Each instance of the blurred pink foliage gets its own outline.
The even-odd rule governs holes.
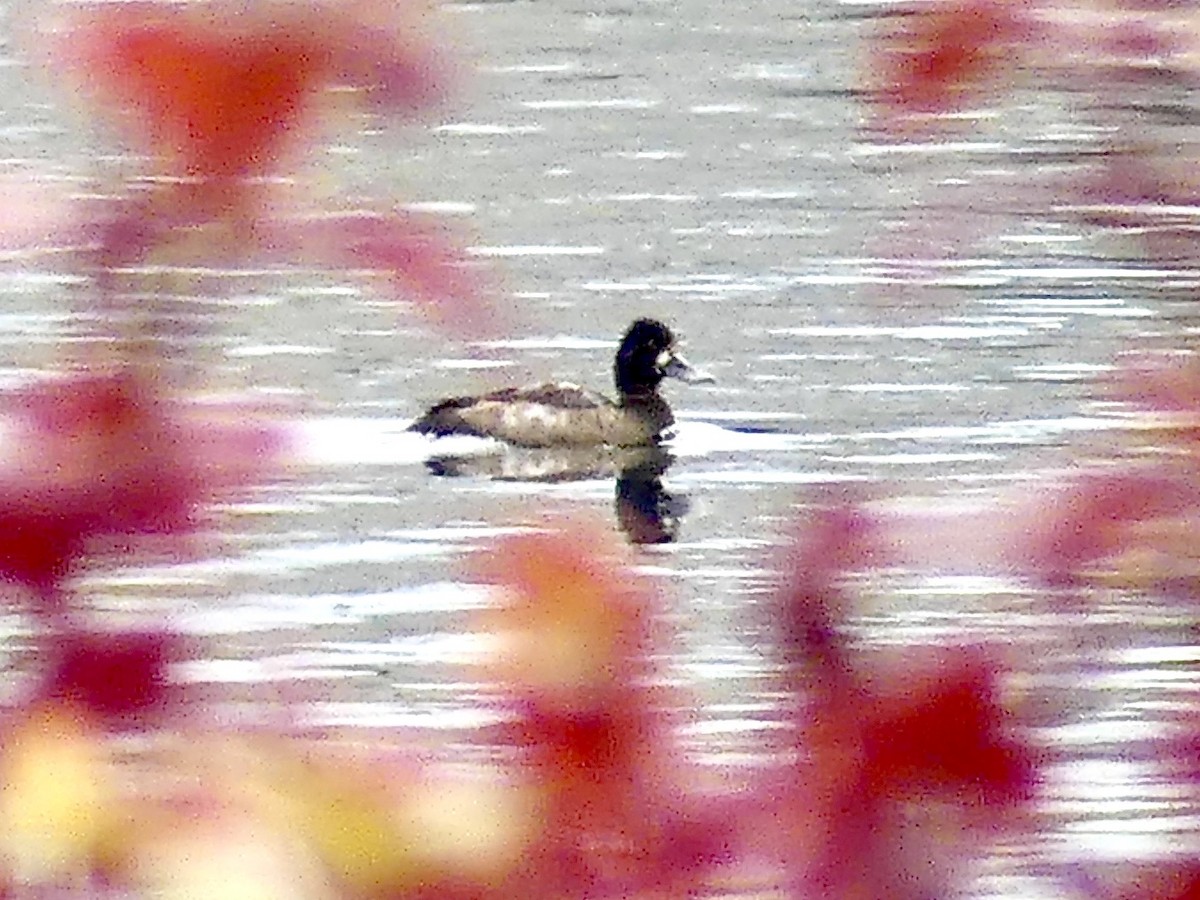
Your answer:
[[[132,371],[77,373],[36,382],[6,396],[1,420],[7,449],[0,466],[0,576],[29,587],[46,611],[57,612],[66,582],[85,560],[94,560],[106,550],[122,555],[130,553],[129,539],[137,535],[186,533],[195,527],[205,505],[223,493],[246,486],[282,462],[286,441],[282,431],[272,423],[243,418],[246,409],[182,403],[167,399]]]
[[[60,627],[47,642],[44,655],[47,677],[37,690],[36,703],[63,703],[103,727],[114,729],[152,727],[172,711],[183,708],[180,686],[172,681],[169,667],[190,657],[186,640],[166,630],[127,630],[108,632]]]
[[[794,730],[799,764],[773,798],[776,817],[790,823],[791,846],[785,860],[797,873],[797,896],[853,896],[926,897],[944,894],[957,863],[988,836],[992,837],[1035,797],[1039,762],[1035,750],[1014,737],[1009,714],[999,702],[1000,655],[975,647],[868,654],[851,646],[844,627],[852,599],[843,592],[847,574],[884,563],[878,552],[887,527],[855,503],[833,501],[811,515],[783,564],[784,580],[770,614],[779,627],[787,688],[796,699]],[[931,819],[905,813],[914,806],[933,814]]]
[[[1014,146],[1046,140],[1044,135],[1021,136],[1019,90],[1037,89],[1045,96],[1060,92],[1066,131],[1079,130],[1084,164],[1040,174],[1024,167],[1021,179],[1006,180],[1001,173],[928,186],[911,218],[904,253],[918,258],[958,251],[992,234],[997,209],[1008,215],[1037,214],[1091,227],[1101,226],[1109,236],[1127,240],[1135,255],[1166,263],[1193,263],[1198,257],[1193,209],[1200,194],[1196,151],[1190,138],[1178,139],[1171,113],[1177,97],[1200,81],[1200,30],[1189,4],[1105,0],[920,0],[900,5],[867,39],[865,80],[871,95],[870,138],[894,141],[976,138],[1007,127],[1001,139]],[[1109,102],[1134,88],[1146,99],[1141,105]],[[1156,140],[1148,117],[1161,108],[1164,140]],[[939,214],[947,208],[961,211],[956,217]]]
[[[494,549],[483,564],[485,577],[507,588],[507,599],[485,615],[485,628],[501,642],[487,674],[503,688],[508,717],[499,737],[519,750],[537,785],[547,835],[530,859],[537,896],[629,896],[648,889],[682,897],[703,884],[710,869],[729,861],[734,825],[694,788],[704,780],[700,770],[687,764],[674,745],[671,709],[685,708],[656,685],[651,661],[659,643],[652,638],[656,601],[649,584],[633,575],[606,534],[593,526],[562,529],[561,534],[519,536]]]
[[[56,6],[41,27],[39,50],[59,81],[90,103],[89,110],[115,126],[148,167],[141,185],[105,201],[29,203],[42,210],[31,222],[6,225],[0,242],[9,247],[36,246],[39,239],[88,249],[86,271],[107,294],[119,293],[125,266],[204,263],[232,267],[260,259],[378,272],[377,284],[391,297],[417,301],[451,327],[484,331],[489,323],[484,283],[470,268],[457,238],[416,216],[393,209],[330,210],[304,196],[302,170],[324,127],[334,128],[352,103],[360,111],[405,119],[444,100],[450,78],[449,62],[420,32],[421,4],[267,2],[249,5],[232,0],[187,4],[140,0],[133,2],[87,2]]]
[[[1011,73],[1022,47],[1028,45],[1036,31],[1028,0],[951,0],[947,2],[915,4],[901,20],[901,27],[882,38],[870,58],[872,68],[867,80],[874,85],[884,109],[900,113],[946,113],[967,104]]]
[[[121,3],[84,3],[62,8],[52,27],[49,60],[96,101],[99,110],[122,127],[129,137],[160,157],[168,174],[197,179],[185,189],[236,202],[247,188],[242,178],[276,173],[290,155],[309,146],[325,87],[351,88],[371,99],[375,109],[409,115],[443,99],[448,73],[432,48],[413,39],[413,15],[400,8],[386,17],[391,29],[364,21],[362,3],[331,4],[210,2],[201,4],[174,4],[143,0]]]

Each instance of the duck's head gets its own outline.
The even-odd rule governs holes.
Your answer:
[[[674,335],[667,326],[653,319],[639,319],[632,324],[626,333],[618,350],[614,365],[614,373],[617,390],[623,396],[653,395],[662,380],[668,376],[688,382],[712,382],[713,378],[690,365],[676,349]]]

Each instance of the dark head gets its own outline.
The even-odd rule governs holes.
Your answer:
[[[615,359],[614,372],[616,387],[621,396],[647,396],[655,393],[664,377],[674,377],[686,381],[704,381],[712,378],[692,368],[676,349],[674,336],[667,326],[653,319],[639,319],[630,326],[623,339]]]

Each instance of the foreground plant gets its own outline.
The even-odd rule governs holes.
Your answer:
[[[310,165],[323,137],[358,115],[407,120],[440,103],[447,91],[450,63],[423,31],[430,12],[419,3],[397,5],[371,2],[340,4],[281,0],[248,5],[230,0],[185,4],[143,0],[129,3],[85,2],[56,5],[36,24],[37,52],[53,70],[54,79],[88,104],[88,110],[123,135],[143,171],[118,186],[101,185],[103,199],[57,197],[51,184],[23,206],[37,226],[7,226],[0,238],[9,248],[48,243],[76,247],[82,254],[82,272],[93,280],[98,306],[126,311],[133,295],[159,290],[143,270],[197,267],[233,268],[261,261],[369,271],[388,297],[419,302],[440,320],[464,330],[483,330],[490,314],[480,277],[467,263],[457,237],[444,225],[386,203],[349,206],[320,195]],[[193,289],[183,277],[177,289]]]
[[[256,480],[283,461],[286,439],[279,425],[246,417],[246,408],[169,400],[135,371],[75,373],[48,379],[2,397],[8,449],[0,466],[0,576],[26,587],[42,613],[62,612],[70,578],[104,556],[127,556],[137,535],[185,536],[198,526],[209,503]]]

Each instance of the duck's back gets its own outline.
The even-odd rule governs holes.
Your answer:
[[[414,431],[437,436],[470,435],[492,438],[520,446],[539,447],[577,445],[639,446],[654,443],[661,431],[673,424],[669,408],[657,397],[652,402],[620,406],[601,395],[570,383],[546,383],[526,388],[512,388],[482,395],[453,398],[437,404],[411,426]]]

